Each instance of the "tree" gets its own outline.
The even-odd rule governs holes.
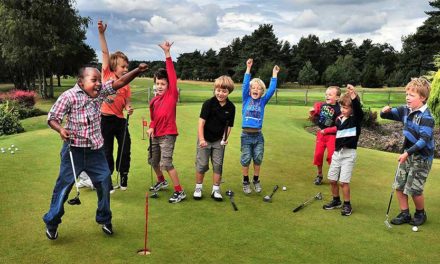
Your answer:
[[[355,59],[350,55],[344,57],[340,56],[334,64],[329,66],[324,73],[322,78],[326,85],[335,85],[342,86],[347,84],[351,84],[355,85],[359,82],[360,74],[355,65]]]
[[[427,102],[430,109],[437,124],[439,124],[440,122],[440,69],[435,75],[431,87],[430,97],[428,98],[428,102]]]
[[[313,67],[311,62],[309,61],[307,61],[304,66],[300,71],[298,77],[298,82],[303,85],[308,85],[315,84],[317,80],[318,75],[318,71],[316,71]]]

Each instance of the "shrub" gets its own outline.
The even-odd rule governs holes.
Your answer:
[[[18,112],[15,108],[10,105],[9,101],[5,101],[5,102],[0,104],[0,136],[13,134],[23,132],[24,130],[20,123],[18,116]]]
[[[12,100],[13,100],[26,107],[32,107],[35,105],[36,101],[36,93],[33,91],[16,90],[12,90],[9,94],[9,98]]]
[[[362,123],[362,127],[375,128],[379,126],[379,124],[377,120],[377,112],[375,111],[373,112],[369,107],[367,108],[363,108],[364,115]]]

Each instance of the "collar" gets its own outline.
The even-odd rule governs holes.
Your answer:
[[[422,113],[426,111],[428,107],[427,104],[424,104],[423,106],[418,109],[414,110],[410,109],[410,113],[414,112],[419,111]]]

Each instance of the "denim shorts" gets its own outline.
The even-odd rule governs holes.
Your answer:
[[[263,159],[264,151],[264,137],[262,132],[253,133],[242,131],[241,138],[241,165],[244,167],[248,167],[252,159],[254,164],[255,165],[261,165]]]

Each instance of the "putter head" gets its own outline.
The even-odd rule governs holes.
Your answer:
[[[233,191],[229,189],[229,190],[226,191],[226,195],[230,197],[233,197],[234,193]]]
[[[159,198],[159,196],[157,192],[153,192],[150,196],[150,198],[155,198],[153,199]]]
[[[71,205],[80,205],[81,203],[81,202],[78,196],[75,197],[75,198],[68,200],[68,204]]]
[[[263,201],[266,202],[271,202],[271,197],[267,195],[263,197]]]
[[[315,199],[320,200],[322,200],[323,199],[322,194],[320,191],[319,193],[318,193],[315,195]]]
[[[389,229],[393,228],[392,227],[389,221],[388,215],[387,214],[386,219],[384,222],[385,226]]]

